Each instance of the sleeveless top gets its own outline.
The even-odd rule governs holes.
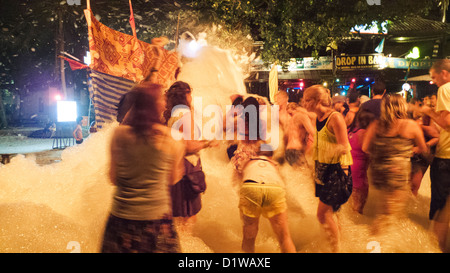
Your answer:
[[[369,148],[370,160],[369,170],[371,183],[378,189],[391,190],[396,190],[407,187],[410,180],[411,167],[411,163],[410,159],[413,155],[412,149],[414,146],[414,140],[412,139],[405,138],[399,135],[393,136],[381,136],[376,133]]]
[[[190,108],[186,106],[182,106],[177,108],[173,110],[171,117],[168,121],[167,124],[168,127],[172,128],[172,133],[175,139],[181,138],[185,140],[201,140],[203,136],[202,135],[202,131],[199,125],[202,121],[197,119],[202,115],[195,115]],[[200,158],[200,153],[198,152],[194,154],[185,155],[185,159],[189,161],[192,165],[197,166]],[[183,125],[190,125],[192,126],[185,126],[189,128],[193,127],[194,133],[193,131],[191,135],[191,130],[183,130],[183,132],[179,132],[179,128]]]
[[[159,133],[146,137],[146,141],[137,138],[130,126],[124,125],[120,125],[116,130],[113,136],[112,143],[112,151],[116,158],[116,191],[114,195],[111,212],[114,216],[125,219],[132,220],[157,220],[171,214],[171,200],[169,190],[169,173],[171,173],[178,154],[183,151],[183,144],[171,138],[169,128],[158,128]]]
[[[350,144],[347,145],[348,151],[344,154],[338,154],[339,146],[335,136],[327,127],[330,117],[334,114],[340,114],[337,112],[332,112],[325,120],[321,122],[317,120],[317,124],[318,126],[315,139],[314,148],[314,159],[320,163],[333,164],[339,163],[342,165],[352,165],[353,161],[351,153],[351,148]]]
[[[351,149],[352,158],[355,160],[364,160],[364,161],[368,160],[368,155],[362,150],[362,146],[359,140],[360,136],[362,132],[362,129],[357,129],[356,131],[352,131],[348,132],[349,143],[350,143],[352,150]]]

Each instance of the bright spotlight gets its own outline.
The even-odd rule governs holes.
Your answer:
[[[69,122],[76,121],[77,117],[77,105],[76,101],[63,101],[59,100],[61,101],[57,101],[57,121],[60,122]]]
[[[186,45],[183,54],[184,55],[190,58],[193,58],[197,56],[199,49],[203,46],[200,44],[195,40],[190,40]]]

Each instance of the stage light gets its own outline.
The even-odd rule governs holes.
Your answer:
[[[409,91],[411,88],[410,84],[406,83],[405,82],[402,86],[402,90]]]
[[[54,97],[54,98],[56,101],[60,101],[62,98],[60,94],[56,94]]]
[[[91,63],[91,58],[90,53],[88,50],[86,53],[86,56],[83,57],[84,63],[89,66]]]
[[[57,102],[57,121],[60,122],[69,122],[76,121],[77,117],[77,105],[76,101],[61,101],[61,100]]]
[[[304,86],[304,82],[300,82],[299,85],[300,88],[303,88]]]
[[[365,80],[366,81],[368,82],[370,79],[371,78],[366,77]]]
[[[323,82],[323,86],[326,87],[327,87],[328,83],[327,85],[327,82]]]
[[[354,78],[352,78],[351,82],[354,83],[356,82],[356,79]]]

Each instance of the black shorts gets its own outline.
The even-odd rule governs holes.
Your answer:
[[[444,159],[435,157],[430,167],[431,191],[431,198],[429,215],[429,219],[432,220],[436,212],[440,210],[445,206],[447,199],[450,194],[450,159]]]

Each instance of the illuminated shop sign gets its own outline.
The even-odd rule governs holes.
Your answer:
[[[386,57],[381,54],[371,54],[367,55],[349,55],[336,57],[336,65],[337,69],[341,70],[364,69],[382,69],[386,68],[401,69],[429,69],[431,66],[434,60],[428,59],[408,59],[402,58]]]

